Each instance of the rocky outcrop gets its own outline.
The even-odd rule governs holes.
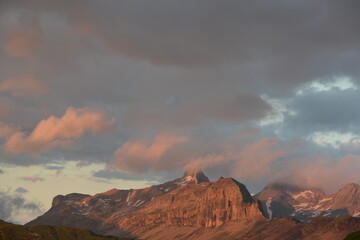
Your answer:
[[[218,227],[229,221],[244,220],[252,221],[263,218],[260,205],[254,201],[250,194],[244,185],[231,178],[221,179],[212,183],[203,183],[196,185],[187,185],[181,188],[176,189],[170,193],[159,197],[145,208],[135,211],[119,222],[119,226],[125,229],[130,226],[140,226],[149,228],[161,225],[174,226],[201,227]]]

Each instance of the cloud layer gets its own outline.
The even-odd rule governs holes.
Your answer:
[[[154,1],[112,1],[79,0],[70,2],[41,0],[30,1],[2,1],[0,7],[0,58],[0,117],[1,161],[15,165],[19,164],[38,163],[48,167],[58,159],[84,161],[88,164],[100,162],[107,164],[108,170],[99,169],[98,176],[109,174],[109,178],[128,178],[134,172],[141,178],[153,173],[160,174],[178,169],[204,169],[214,176],[229,175],[257,186],[268,181],[286,180],[306,185],[318,185],[327,188],[334,184],[329,179],[333,174],[339,183],[359,180],[353,169],[360,169],[356,162],[360,153],[358,141],[360,135],[358,102],[360,94],[360,33],[359,2],[351,0],[287,1],[272,0],[264,1]],[[324,170],[320,175],[313,169]]]

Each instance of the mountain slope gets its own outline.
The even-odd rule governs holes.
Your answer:
[[[41,225],[27,226],[17,225],[5,222],[0,219],[0,240],[19,240],[23,239],[30,240],[126,240],[125,238],[111,237],[106,237],[94,234],[94,233],[86,229],[73,228],[67,227],[55,226]]]
[[[137,189],[123,190],[113,189],[106,192],[97,194],[93,196],[82,194],[73,193],[65,196],[59,195],[54,198],[50,210],[43,215],[26,224],[26,225],[43,224],[77,227],[91,229],[95,232],[101,234],[105,234],[115,228],[117,229],[116,234],[131,237],[116,227],[116,222],[120,219],[126,216],[132,212],[145,207],[156,198],[173,190],[189,184],[196,184],[210,181],[202,172],[186,172],[183,177],[161,184],[152,186],[142,189]]]
[[[208,178],[202,172],[186,172],[183,177],[166,183],[142,189],[132,190],[120,190],[114,189],[107,192],[92,196],[80,194],[71,194],[64,196],[55,196],[51,209],[41,216],[26,225],[45,224],[80,227],[91,229],[97,233],[129,237],[133,237],[133,231],[140,227],[155,228],[161,225],[191,227],[218,227],[229,221],[256,221],[264,218],[259,203],[253,200],[249,192],[244,185],[231,178],[221,178],[215,182],[208,182]]]
[[[184,227],[160,225],[154,228],[149,228],[141,227],[133,231],[134,235],[139,236],[140,239],[157,240],[161,239],[192,240],[232,240],[236,239],[247,240],[312,240],[342,240],[349,234],[360,229],[360,219],[352,217],[331,218],[325,217],[316,217],[312,222],[303,223],[291,218],[272,219],[272,220],[265,219],[254,222],[250,221],[230,221],[218,227],[209,228],[203,227]]]
[[[336,217],[345,216],[360,216],[360,187],[356,184],[348,184],[341,189],[337,193],[331,194],[326,194],[318,189],[306,189],[285,184],[276,183],[266,186],[261,192],[254,196],[257,199],[261,201],[267,217],[270,218],[278,218],[290,216],[302,221],[309,221],[318,216]]]
[[[190,184],[174,190],[170,193],[159,197],[146,207],[134,212],[130,214],[119,222],[119,226],[123,228],[136,226],[149,228],[163,224],[170,226],[203,227],[218,227],[229,221],[240,220],[258,220],[263,218],[260,206],[253,199],[244,185],[231,178],[221,178],[217,181],[212,183],[205,183],[194,185]]]
[[[119,190],[114,189],[93,196],[81,194],[60,195],[55,197],[51,208],[48,212],[27,224],[45,224],[82,227],[90,229],[99,234],[151,240],[170,239],[188,240],[231,239],[266,240],[285,239],[293,240],[302,239],[324,239],[340,240],[350,233],[360,229],[360,218],[348,217],[335,218],[323,217],[318,217],[310,222],[302,223],[294,218],[280,218],[288,215],[307,221],[312,219],[317,215],[323,215],[337,214],[338,208],[346,208],[347,213],[356,212],[358,208],[358,184],[348,184],[337,193],[328,195],[317,189],[305,189],[283,184],[271,184],[254,197],[262,201],[254,200],[245,186],[231,178],[221,178],[214,182],[209,182],[207,177],[201,172],[186,172],[183,177],[172,181],[142,189]]]

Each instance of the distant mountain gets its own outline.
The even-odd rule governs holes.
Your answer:
[[[131,213],[146,206],[156,198],[177,188],[190,184],[197,184],[210,181],[203,172],[189,171],[184,173],[183,177],[162,184],[156,185],[141,189],[137,189],[123,190],[113,189],[106,192],[97,194],[93,196],[82,194],[73,193],[65,196],[61,195],[54,197],[51,209],[41,216],[26,224],[28,225],[41,224],[45,224],[76,227],[92,229],[97,233],[102,234],[113,232],[117,235],[130,236],[116,227],[117,222]]]
[[[125,238],[121,238],[109,236],[101,236],[94,233],[86,229],[73,228],[69,227],[55,226],[41,225],[27,226],[17,225],[5,222],[0,219],[0,240],[18,240],[22,239],[31,240],[126,240]]]
[[[219,226],[229,221],[239,220],[254,221],[264,218],[259,203],[254,201],[249,192],[244,185],[231,178],[221,178],[212,184],[203,172],[185,172],[183,177],[172,181],[142,189],[130,190],[120,190],[114,189],[93,196],[73,193],[65,196],[59,195],[54,198],[51,209],[43,215],[28,223],[27,225],[46,224],[88,228],[99,234],[108,234],[129,237],[133,237],[132,232],[142,227],[152,228],[160,225],[192,227],[212,227]]]
[[[261,201],[266,217],[270,218],[278,218],[291,216],[301,221],[309,221],[318,216],[336,217],[345,216],[352,216],[356,217],[360,216],[360,189],[359,185],[352,183],[345,186],[336,193],[330,194],[326,194],[318,189],[306,189],[285,184],[276,183],[267,186],[259,193],[254,196],[257,199]]]
[[[317,189],[305,189],[284,184],[273,184],[268,186],[261,192],[254,197],[260,200],[255,200],[244,185],[231,178],[220,178],[214,182],[210,182],[203,172],[190,171],[185,173],[183,177],[162,184],[140,189],[120,190],[114,189],[93,196],[75,193],[64,196],[60,195],[55,197],[51,209],[47,212],[26,225],[43,224],[69,226],[87,228],[99,234],[151,240],[166,239],[181,239],[185,240],[198,239],[239,239],[256,240],[265,239],[269,240],[282,239],[325,239],[340,240],[350,233],[360,229],[360,218],[349,217],[334,218],[318,217],[310,222],[302,223],[294,218],[309,220],[316,215],[327,215],[336,214],[337,209],[346,209],[347,214],[357,213],[358,205],[358,185],[354,184],[347,185],[337,193],[328,195]]]

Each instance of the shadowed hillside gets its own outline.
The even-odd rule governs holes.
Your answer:
[[[355,231],[357,232],[350,233],[344,240],[360,240],[360,231]]]
[[[59,226],[39,225],[27,226],[17,225],[5,222],[0,219],[0,240],[127,240],[129,239],[109,236],[102,236],[95,234],[87,229],[75,228]]]

